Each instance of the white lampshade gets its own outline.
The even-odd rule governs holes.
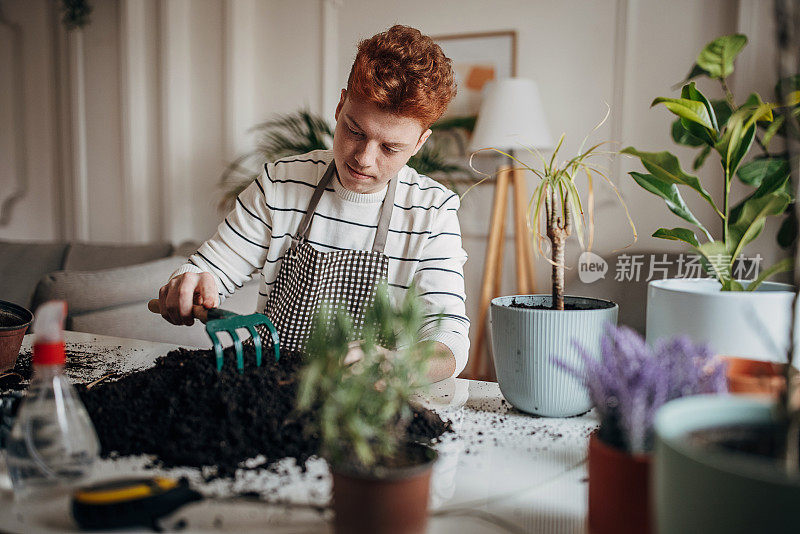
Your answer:
[[[491,147],[503,150],[518,148],[525,145],[541,149],[553,148],[553,142],[546,122],[538,87],[533,80],[521,78],[507,78],[488,83],[485,88],[479,113],[470,144],[470,151]]]

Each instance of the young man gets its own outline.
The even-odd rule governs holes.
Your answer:
[[[159,291],[160,308],[164,318],[174,324],[193,324],[192,304],[215,307],[257,271],[261,274],[258,309],[270,318],[279,333],[282,348],[299,351],[307,337],[312,317],[322,301],[345,302],[358,323],[363,317],[363,308],[378,282],[386,279],[397,301],[413,282],[428,309],[430,319],[423,328],[420,339],[436,342],[436,354],[430,366],[430,379],[439,380],[459,374],[466,365],[469,346],[463,271],[466,254],[461,245],[457,195],[405,165],[419,151],[431,133],[429,126],[441,116],[457,91],[450,63],[437,44],[414,28],[397,25],[358,44],[358,52],[336,110],[333,151],[316,151],[266,164],[262,175],[238,197],[235,209],[221,223],[214,237],[202,245]],[[436,324],[437,314],[444,313],[444,320]]]

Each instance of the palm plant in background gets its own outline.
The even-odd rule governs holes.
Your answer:
[[[723,290],[743,290],[742,286],[732,276],[734,262],[742,256],[744,247],[760,234],[768,216],[782,216],[793,202],[788,159],[785,153],[769,152],[770,141],[777,135],[784,135],[787,114],[798,115],[800,99],[800,75],[780,80],[775,91],[782,95],[791,86],[793,98],[783,106],[765,102],[754,92],[738,107],[726,81],[733,72],[735,59],[748,41],[744,34],[722,36],[708,44],[701,52],[685,81],[701,76],[718,80],[724,93],[724,99],[708,100],[692,82],[683,85],[679,98],[658,97],[650,106],[662,104],[679,118],[672,123],[672,139],[681,145],[702,148],[692,164],[693,171],[699,169],[713,151],[720,157],[723,181],[723,201],[719,206],[696,177],[683,171],[676,156],[668,152],[642,152],[630,146],[621,151],[638,158],[650,173],[630,172],[633,179],[646,190],[662,198],[672,212],[699,229],[705,239],[702,244],[692,229],[682,227],[658,229],[652,236],[688,243],[699,253],[705,266],[720,281]],[[709,204],[722,223],[722,236],[717,240],[704,224],[694,216],[682,198],[677,186],[689,187]],[[787,258],[763,271],[746,289],[754,291],[765,278],[779,272],[791,270],[793,261]],[[778,234],[779,243],[786,248],[796,237],[796,219],[788,216]],[[735,175],[743,185],[755,189],[736,206],[731,203],[731,191]],[[746,163],[742,163],[755,143],[761,148],[762,154]]]
[[[223,195],[218,207],[221,212],[226,213],[232,209],[235,199],[260,173],[264,163],[289,156],[302,154],[315,150],[331,149],[333,139],[333,127],[322,117],[305,109],[282,115],[256,125],[250,131],[258,133],[257,148],[239,156],[227,166],[220,180]],[[460,132],[471,132],[474,127],[476,116],[443,119],[431,126],[433,133],[421,150],[409,160],[408,165],[421,174],[442,178],[446,182],[448,177],[455,173],[464,172],[465,167],[448,162],[447,154],[455,152],[461,154],[465,153]]]

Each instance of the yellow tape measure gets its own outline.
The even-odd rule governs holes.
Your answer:
[[[103,482],[75,491],[72,498],[72,508],[73,516],[80,527],[89,530],[120,528],[139,526],[151,528],[157,527],[157,520],[170,514],[184,504],[202,499],[202,495],[190,488],[185,480],[176,480],[162,477],[119,479]]]

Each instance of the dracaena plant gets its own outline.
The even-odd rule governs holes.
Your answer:
[[[743,286],[732,276],[734,262],[743,256],[744,248],[761,233],[768,217],[782,215],[793,201],[788,160],[785,154],[769,153],[769,145],[774,136],[782,133],[786,112],[796,112],[796,101],[783,107],[763,101],[760,95],[752,93],[739,105],[729,89],[727,80],[734,70],[734,60],[748,42],[744,35],[737,34],[720,37],[708,44],[700,53],[686,81],[703,75],[718,81],[725,97],[711,101],[691,82],[684,84],[679,98],[657,97],[650,106],[662,105],[678,117],[672,124],[672,138],[680,144],[701,149],[691,165],[696,171],[713,152],[718,156],[723,181],[722,199],[714,199],[697,177],[684,171],[677,157],[669,152],[643,152],[629,146],[621,152],[638,158],[649,173],[631,172],[631,176],[641,187],[663,199],[670,211],[692,225],[700,234],[687,227],[659,228],[652,237],[681,241],[691,246],[699,253],[706,268],[721,284],[723,290],[744,290]],[[716,236],[691,211],[681,196],[679,186],[693,191],[707,203],[721,222],[721,235]],[[746,287],[752,291],[769,276],[792,269],[792,258],[787,258],[764,270]],[[732,191],[735,184],[749,188],[749,194],[741,201],[732,206]],[[745,162],[753,145],[761,146],[762,153],[758,158]],[[781,83],[798,83],[795,78]]]
[[[588,134],[584,139],[576,155],[566,160],[558,160],[559,154],[565,138],[562,134],[549,160],[535,147],[520,145],[528,152],[541,162],[541,167],[537,168],[527,164],[511,153],[492,147],[480,149],[471,155],[470,166],[474,171],[487,177],[493,176],[480,171],[473,166],[473,157],[484,150],[496,152],[512,160],[523,169],[531,172],[540,179],[531,196],[527,212],[527,225],[536,243],[534,250],[537,256],[544,255],[543,242],[546,238],[550,244],[550,257],[547,261],[552,265],[551,281],[552,309],[564,310],[565,249],[567,241],[574,231],[581,247],[591,250],[594,232],[593,205],[595,177],[599,177],[613,190],[623,207],[635,241],[637,236],[635,227],[624,201],[613,181],[609,178],[607,170],[596,163],[597,159],[611,153],[601,149],[607,142],[598,143],[586,149]],[[586,211],[575,181],[581,176],[585,176],[587,181],[587,196]],[[610,116],[610,108],[604,117],[589,134],[599,129]],[[544,222],[544,233],[542,233],[542,222]]]
[[[406,432],[412,416],[410,401],[413,395],[428,384],[426,376],[427,366],[434,349],[432,343],[419,343],[418,333],[425,319],[425,308],[413,289],[407,291],[405,299],[396,308],[390,301],[387,285],[379,286],[373,305],[366,312],[358,344],[364,357],[352,365],[345,365],[345,357],[352,348],[356,332],[350,314],[333,306],[324,306],[316,316],[306,348],[307,364],[301,371],[298,395],[298,408],[314,413],[309,430],[320,438],[322,455],[332,466],[368,472],[388,463],[400,449],[406,438]]]

